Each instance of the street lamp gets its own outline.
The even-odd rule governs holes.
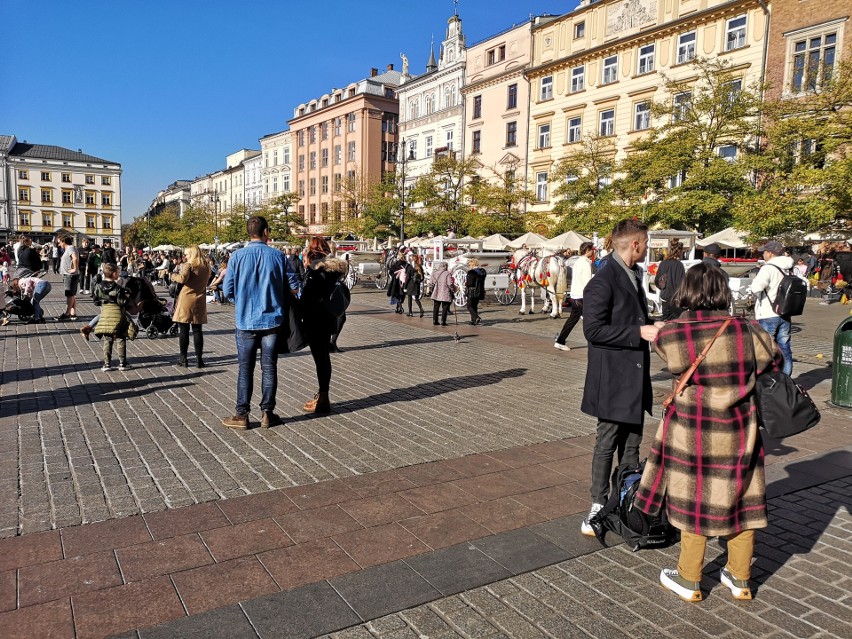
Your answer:
[[[403,138],[401,142],[400,151],[402,168],[401,173],[400,204],[400,244],[401,246],[405,239],[405,231],[404,227],[405,223],[405,204],[406,184],[405,165],[408,158],[407,149],[407,141]]]

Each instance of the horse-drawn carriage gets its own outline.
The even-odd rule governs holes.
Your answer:
[[[362,240],[341,240],[335,249],[338,256],[348,262],[349,268],[344,283],[350,290],[362,279],[370,280],[380,289],[386,288],[388,283],[387,262],[388,251],[377,248],[373,248],[375,243]]]

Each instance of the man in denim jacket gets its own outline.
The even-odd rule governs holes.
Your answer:
[[[267,428],[281,423],[281,418],[274,413],[278,381],[277,370],[279,327],[286,317],[285,280],[287,276],[286,259],[282,252],[267,245],[270,235],[267,220],[260,216],[252,216],[246,224],[250,242],[247,246],[235,252],[229,261],[223,288],[224,296],[235,304],[236,340],[238,356],[238,376],[235,415],[225,418],[222,423],[226,427],[244,430],[248,428],[250,403],[253,389],[253,376],[259,348],[262,372],[261,427]]]

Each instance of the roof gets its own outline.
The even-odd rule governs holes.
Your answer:
[[[10,135],[0,135],[0,153],[9,151],[13,144],[15,137]]]
[[[59,160],[85,162],[91,163],[118,164],[118,163],[61,147],[57,146],[22,143],[18,142],[11,150],[9,154],[13,156],[23,157],[36,159]]]

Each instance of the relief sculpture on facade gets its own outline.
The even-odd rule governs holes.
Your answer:
[[[657,0],[624,0],[623,2],[612,4],[608,8],[606,36],[610,36],[637,29],[644,25],[656,21],[657,13]]]

